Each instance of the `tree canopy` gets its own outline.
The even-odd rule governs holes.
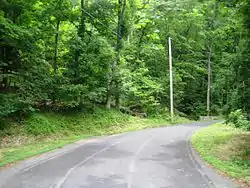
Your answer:
[[[176,112],[195,117],[206,114],[227,114],[234,109],[242,109],[250,115],[250,0],[244,0],[206,0],[88,0],[0,0],[0,116],[6,117],[15,114],[29,113],[38,109],[69,110],[90,108],[95,105],[103,105],[108,108],[129,109],[136,109],[150,114],[167,112],[169,107],[169,92],[168,37],[173,38],[174,105]]]

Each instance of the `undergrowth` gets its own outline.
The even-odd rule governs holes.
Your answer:
[[[165,116],[149,118],[141,118],[128,115],[115,110],[108,110],[100,108],[95,108],[92,113],[60,113],[62,114],[54,113],[34,113],[28,118],[17,121],[12,119],[1,121],[0,132],[0,166],[19,160],[60,147],[66,144],[72,143],[80,139],[88,138],[92,136],[108,135],[137,130],[153,127],[166,126],[171,124],[170,118],[169,116]],[[189,121],[186,118],[176,117],[172,123],[180,123]]]

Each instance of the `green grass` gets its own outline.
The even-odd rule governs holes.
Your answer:
[[[0,154],[2,154],[2,159],[0,161],[0,166],[4,166],[4,165],[12,163],[16,161],[19,161],[32,156],[43,153],[62,147],[67,144],[69,144],[80,139],[87,138],[88,138],[88,136],[84,137],[84,136],[80,137],[72,137],[61,139],[56,140],[52,141],[43,141],[45,142],[31,144],[18,147],[13,147],[1,148],[0,150]]]
[[[109,135],[155,127],[171,125],[169,117],[152,118],[144,119],[130,116],[114,110],[109,110],[98,108],[92,113],[63,114],[49,113],[37,113],[24,120],[19,122],[10,120],[3,123],[6,125],[0,131],[0,166],[2,166],[36,155],[53,150],[68,144],[76,142],[77,140],[89,138],[93,136]],[[174,123],[178,123],[187,122],[188,120],[184,118],[176,117]]]
[[[214,125],[204,129],[194,134],[192,138],[192,144],[200,154],[203,159],[213,166],[218,169],[223,173],[231,177],[240,182],[242,182],[248,186],[250,186],[250,132],[242,131],[244,130],[237,129],[231,126],[220,123]]]

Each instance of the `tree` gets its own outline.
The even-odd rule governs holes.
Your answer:
[[[175,110],[196,118],[200,115],[211,114],[228,113],[232,110],[240,108],[249,113],[250,109],[249,100],[250,93],[249,66],[250,43],[249,36],[249,0],[237,1],[210,0],[206,1],[190,0],[147,1],[133,0],[96,0],[92,1],[62,0],[1,0],[0,23],[0,55],[0,84],[1,116],[8,116],[18,113],[26,113],[40,108],[57,110],[68,109],[72,110],[85,108],[97,105],[106,105],[106,107],[127,108],[145,112],[149,114],[166,113],[169,106],[169,78],[167,50],[167,40],[169,36],[173,39],[173,54]]]

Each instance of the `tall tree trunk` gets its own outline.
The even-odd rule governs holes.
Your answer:
[[[113,83],[112,85],[112,80],[109,80],[107,88],[107,95],[106,104],[106,108],[109,109],[111,108],[112,96],[112,87]]]
[[[123,37],[124,33],[123,29],[125,28],[124,21],[126,6],[126,0],[118,0],[119,6],[120,8],[118,10],[118,28],[117,45],[117,66],[116,68],[118,73],[119,69],[120,59],[120,54],[123,47]],[[119,75],[120,74],[117,74],[116,85],[116,93],[115,98],[116,108],[119,109],[120,109],[120,94],[121,81]]]
[[[84,36],[86,28],[85,21],[86,21],[85,6],[87,2],[85,1],[87,0],[81,0],[81,17],[80,26],[78,30],[78,34],[82,40],[84,37]]]
[[[208,48],[208,78],[207,93],[207,116],[210,116],[210,112],[211,108],[210,110],[211,93],[211,76],[212,72],[211,63],[212,50],[212,47],[211,44]]]
[[[3,75],[3,79],[2,82],[1,87],[6,88],[8,87],[8,77],[6,75],[8,72],[8,70],[6,66],[5,65],[2,69],[2,72],[4,76]],[[2,52],[1,55],[3,55],[3,62],[7,62],[7,58],[6,53],[7,50],[6,47],[2,47],[0,48]]]
[[[60,24],[60,20],[58,17],[57,21],[56,26],[55,43],[54,56],[54,65],[53,63],[54,74],[57,74],[58,66],[57,60],[58,58],[58,46],[59,36]]]
[[[123,37],[124,31],[123,33],[124,23],[124,19],[126,7],[126,0],[118,0],[118,15],[117,34],[117,38],[116,51],[117,53],[116,58],[112,66],[112,75],[108,84],[107,91],[107,96],[106,107],[109,108],[110,108],[111,98],[112,98],[113,82],[115,83],[115,105],[117,109],[120,109],[120,91],[121,83],[118,72],[119,71],[120,57],[120,53],[123,46]]]
[[[80,25],[78,29],[78,36],[80,37],[81,41],[83,41],[85,33],[86,28],[85,24],[86,20],[85,7],[85,2],[86,4],[85,0],[81,0],[81,18]],[[81,49],[80,48],[81,44],[78,44],[78,46],[75,52],[75,67],[74,71],[76,82],[78,82],[79,74],[79,58],[81,53]]]

